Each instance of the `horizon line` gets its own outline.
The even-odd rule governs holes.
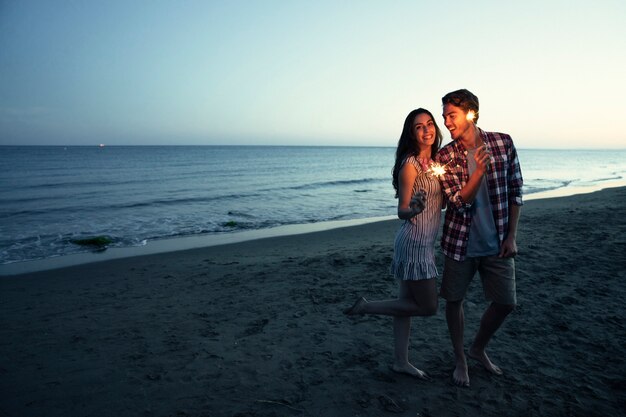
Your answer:
[[[11,144],[0,144],[0,147],[66,147],[81,148],[134,147],[273,147],[277,148],[282,147],[307,148],[307,147],[314,148],[394,148],[397,146],[383,145],[320,145],[298,144],[120,144],[109,145],[105,144],[68,145],[58,144],[23,144],[19,145]],[[517,149],[524,150],[603,150],[626,151],[626,147],[575,147],[569,148],[545,147],[516,147]]]

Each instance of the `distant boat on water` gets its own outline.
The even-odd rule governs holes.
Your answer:
[[[100,149],[101,148],[105,147],[105,144],[101,144],[103,143],[99,144]]]

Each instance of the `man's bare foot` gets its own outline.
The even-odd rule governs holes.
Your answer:
[[[404,374],[415,377],[419,379],[426,380],[432,379],[423,371],[418,369],[409,363],[405,364],[393,364],[390,368],[393,372]]]
[[[469,350],[468,354],[470,357],[482,363],[486,370],[490,372],[495,375],[502,375],[503,371],[496,365],[492,363],[484,350],[480,351],[473,347]]]
[[[467,364],[465,358],[457,361],[455,369],[453,373],[453,380],[454,384],[460,387],[469,387],[470,383]]]
[[[366,299],[364,297],[360,297],[351,307],[344,310],[343,313],[347,315],[360,315],[364,314],[363,309],[364,311],[364,306],[368,303]]]

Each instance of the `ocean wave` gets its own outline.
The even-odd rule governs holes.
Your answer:
[[[102,199],[99,193],[94,192],[88,195],[79,196],[74,198],[83,200],[84,204],[78,204],[55,207],[45,207],[42,202],[51,201],[61,201],[68,198],[64,195],[52,196],[29,197],[10,199],[7,203],[17,204],[29,203],[33,208],[13,211],[7,210],[0,211],[0,218],[6,219],[21,216],[32,216],[55,213],[72,212],[80,212],[89,213],[110,210],[136,209],[148,207],[171,206],[200,203],[210,203],[266,197],[268,193],[274,193],[284,191],[295,191],[312,190],[348,185],[363,185],[380,183],[388,180],[380,178],[362,178],[364,179],[327,181],[291,186],[259,189],[255,192],[230,194],[189,196],[182,198],[154,198],[137,201],[129,201],[117,203]],[[362,193],[372,191],[367,189],[357,188],[354,192]]]
[[[114,187],[127,186],[132,184],[140,186],[144,184],[160,183],[164,180],[159,177],[148,177],[142,178],[140,174],[130,178],[108,179],[92,179],[82,178],[78,180],[55,182],[49,177],[44,178],[47,182],[32,184],[24,184],[21,182],[17,188],[21,191],[51,190],[67,188],[98,187]],[[191,179],[205,178],[208,175],[220,174],[218,171],[203,171],[184,174],[171,175],[168,179],[170,181],[185,181]]]
[[[12,242],[0,242],[0,247],[4,248],[0,252],[0,264],[6,264],[18,262],[44,259],[55,257],[81,253],[100,252],[110,248],[119,248],[145,246],[148,240],[144,238],[139,238],[116,236],[111,234],[101,235],[97,235],[86,233],[60,235],[56,234],[26,236]],[[106,244],[96,244],[101,237],[106,237]],[[94,244],[87,243],[93,239]]]
[[[93,201],[88,201],[81,205],[77,205],[57,207],[52,207],[5,212],[5,213],[0,212],[0,218],[8,218],[20,216],[38,215],[54,213],[73,212],[82,212],[87,213],[98,212],[107,210],[134,209],[155,206],[174,206],[182,204],[197,203],[206,203],[227,200],[233,200],[245,198],[251,198],[260,197],[264,194],[256,193],[251,193],[247,194],[235,194],[212,196],[214,197],[205,196],[178,198],[170,198],[152,199],[141,201],[121,203],[109,203],[104,205],[101,200],[93,197]]]
[[[251,193],[247,194],[235,194],[212,196],[214,197],[204,196],[167,199],[169,198],[147,200],[133,203],[119,204],[115,204],[106,207],[116,209],[137,208],[155,206],[166,206],[193,203],[204,203],[228,200],[234,200],[238,199],[259,197],[263,195],[259,193]]]
[[[616,176],[600,178],[596,178],[590,181],[591,182],[593,183],[598,182],[602,182],[609,181],[618,180],[622,179],[622,176],[616,175]]]
[[[349,185],[355,185],[375,183],[378,183],[389,180],[386,178],[362,178],[364,179],[344,180],[325,181],[313,183],[300,185],[291,187],[286,187],[286,189],[297,190],[302,190],[317,189],[327,187],[331,187]]]
[[[541,192],[554,190],[566,187],[576,181],[574,180],[557,181],[546,179],[537,179],[533,180],[525,181],[523,188],[524,194],[532,194]]]

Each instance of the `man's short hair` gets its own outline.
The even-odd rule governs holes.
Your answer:
[[[445,95],[442,99],[442,105],[449,104],[453,105],[462,109],[466,112],[472,110],[475,114],[474,119],[474,123],[476,123],[478,119],[479,115],[479,101],[478,97],[466,89],[461,89],[449,93]]]

